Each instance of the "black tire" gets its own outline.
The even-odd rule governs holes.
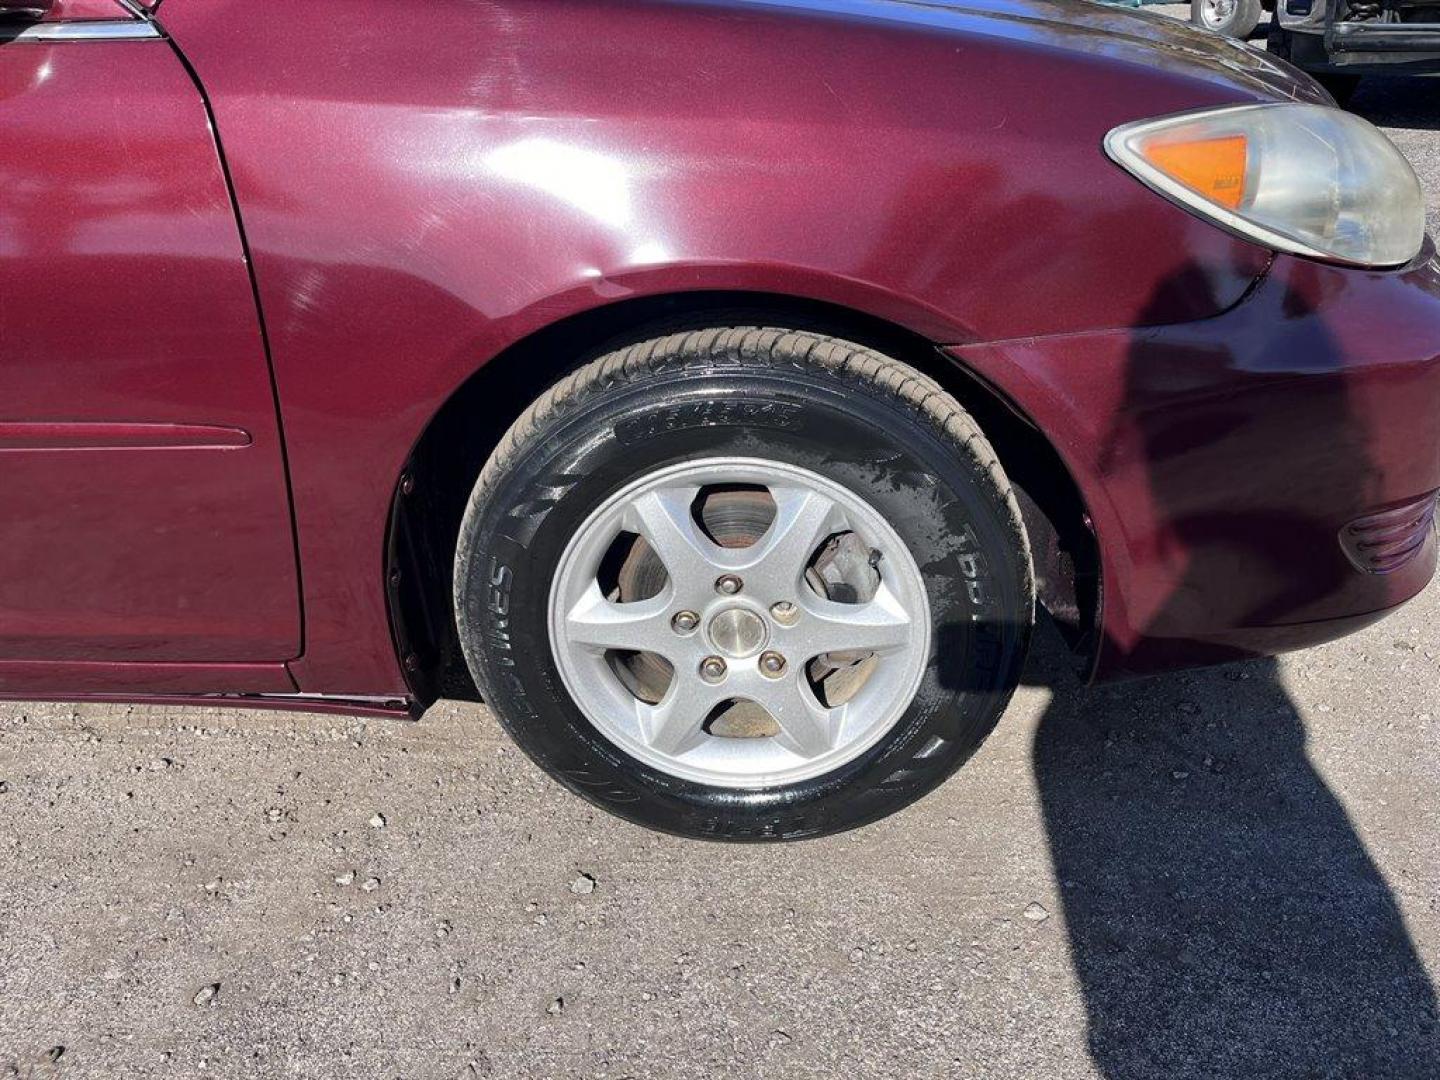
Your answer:
[[[462,648],[481,693],[522,748],[560,783],[609,811],[649,827],[693,837],[738,840],[794,839],[845,830],[894,812],[937,786],[966,760],[994,727],[1019,679],[1033,622],[1034,588],[1028,544],[1014,496],[990,446],[956,400],[914,369],[859,345],[812,333],[773,328],[714,326],[651,339],[603,355],[555,385],[517,420],[482,471],[463,519],[456,560],[456,606]],[[605,497],[658,468],[697,457],[761,456],[806,468],[845,485],[886,516],[922,568],[933,621],[928,665],[912,705],[883,739],[860,757],[812,781],[742,793],[678,779],[639,762],[602,737],[570,699],[553,658],[547,628],[549,590],[567,540]],[[921,508],[938,504],[948,520],[939,522]]]
[[[1234,7],[1225,19],[1214,21],[1207,21],[1204,11],[1204,0],[1191,0],[1191,9],[1190,20],[1196,26],[1242,41],[1248,39],[1258,26],[1263,16],[1263,8],[1261,0],[1237,0]]]
[[[1278,14],[1272,14],[1267,26],[1266,43],[1267,51],[1272,55],[1288,63],[1294,64],[1292,35],[1280,25]]]

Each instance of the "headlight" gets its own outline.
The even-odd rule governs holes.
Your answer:
[[[1376,127],[1354,115],[1320,105],[1270,104],[1231,107],[1127,124],[1110,131],[1105,143],[1107,154],[1149,186],[1188,209],[1267,247],[1312,257],[1367,266],[1394,266],[1413,259],[1422,246],[1426,221],[1420,182],[1402,154]]]

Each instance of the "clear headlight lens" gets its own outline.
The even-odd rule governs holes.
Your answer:
[[[1319,105],[1281,103],[1230,107],[1127,124],[1110,131],[1105,143],[1107,154],[1146,184],[1190,210],[1265,246],[1306,256],[1367,266],[1395,266],[1413,259],[1423,244],[1425,225],[1423,193],[1415,173],[1398,149],[1373,125],[1354,115]]]

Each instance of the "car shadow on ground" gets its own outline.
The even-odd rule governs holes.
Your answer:
[[[1440,131],[1440,77],[1402,76],[1365,76],[1348,105],[1348,110],[1382,127],[1423,131]]]
[[[1088,1014],[1090,1055],[1106,1077],[1432,1077],[1440,1075],[1440,1044],[1435,993],[1391,892],[1340,803],[1307,757],[1304,722],[1271,660],[1096,689],[1082,689],[1066,674],[1058,647],[1040,650],[1030,677],[1057,688],[1034,739],[1033,765],[1074,965]]]
[[[1081,690],[1045,649],[1028,676],[1055,689],[1035,735],[1033,767],[1073,961],[1088,1013],[1089,1052],[1106,1077],[1440,1077],[1436,994],[1388,885],[1337,797],[1307,756],[1305,722],[1271,659],[1127,684]],[[1106,468],[1147,485],[1150,518],[1131,523],[1154,546],[1153,568],[1171,587],[1148,612],[1138,647],[1178,645],[1193,658],[1207,627],[1287,627],[1313,620],[1353,589],[1355,572],[1341,554],[1336,516],[1374,503],[1382,466],[1370,460],[1366,414],[1353,403],[1345,349],[1327,327],[1325,309],[1337,280],[1302,266],[1246,301],[1259,320],[1223,343],[1137,329],[1126,360],[1124,397],[1110,419]],[[1187,268],[1159,290],[1134,325],[1158,323],[1168,290],[1207,288],[1199,268]],[[1204,493],[1211,475],[1244,473],[1252,483],[1221,504]],[[1291,446],[1286,456],[1265,453],[1280,438]],[[1247,396],[1215,393],[1240,384]]]

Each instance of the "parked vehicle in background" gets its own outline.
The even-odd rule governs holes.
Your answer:
[[[789,839],[847,828],[904,807],[957,770],[996,724],[1023,672],[1037,599],[1053,613],[1087,678],[1149,673],[1320,643],[1372,622],[1425,587],[1436,565],[1433,513],[1440,471],[1440,282],[1415,173],[1385,137],[1287,65],[1171,20],[1077,4],[999,0],[987,9],[849,0],[430,0],[399,34],[392,0],[0,0],[0,372],[0,693],[417,714],[440,695],[483,696],[523,748],[560,783],[611,811],[658,829],[725,839]]]
[[[1191,0],[1191,21],[1201,28],[1240,40],[1245,40],[1256,30],[1264,17],[1275,10],[1275,0]]]
[[[1268,36],[1269,51],[1316,76],[1342,104],[1354,91],[1364,74],[1428,74],[1440,71],[1440,3],[1399,2],[1395,0],[1287,0],[1277,8]]]
[[[1428,74],[1440,71],[1440,3],[1417,3],[1394,0],[1287,0],[1277,5],[1275,0],[1191,0],[1191,21],[1197,26],[1239,40],[1249,39],[1263,20],[1267,20],[1266,43],[1269,52],[1310,73],[1343,105],[1353,94],[1364,74]]]

